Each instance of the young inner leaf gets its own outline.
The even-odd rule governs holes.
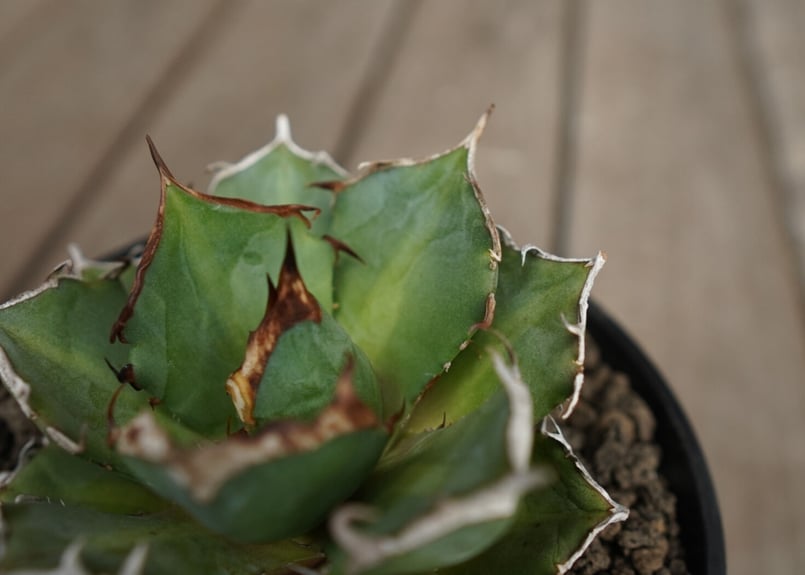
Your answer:
[[[306,287],[297,266],[292,242],[289,236],[285,256],[277,287],[268,277],[269,287],[269,296],[265,315],[258,328],[250,333],[244,360],[240,367],[226,381],[226,389],[233,401],[239,417],[246,425],[251,426],[255,424],[253,413],[257,391],[268,361],[276,346],[280,336],[291,327],[303,321],[321,322],[322,314],[319,304]]]

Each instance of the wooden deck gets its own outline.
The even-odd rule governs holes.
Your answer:
[[[493,212],[521,243],[535,243],[564,255],[590,255],[603,248],[610,258],[593,294],[639,340],[670,380],[692,419],[711,463],[725,522],[730,574],[805,573],[805,338],[803,295],[805,264],[805,35],[805,4],[796,0],[609,0],[497,0],[350,0],[337,2],[247,0],[120,1],[3,0],[0,9],[0,291],[5,296],[34,285],[62,258],[67,241],[77,241],[89,255],[99,255],[145,233],[151,225],[159,185],[143,139],[150,132],[175,174],[204,187],[208,160],[234,160],[272,137],[275,114],[288,113],[299,145],[330,150],[349,169],[362,160],[437,152],[463,138],[489,103],[498,105],[479,151],[479,178]]]

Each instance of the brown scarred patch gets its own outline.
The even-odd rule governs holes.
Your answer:
[[[152,158],[159,172],[161,188],[160,201],[155,223],[150,233],[137,269],[134,281],[126,303],[112,327],[110,334],[110,342],[118,341],[127,343],[124,333],[124,328],[134,312],[135,305],[144,286],[146,273],[153,261],[164,230],[166,195],[168,187],[172,186],[202,201],[212,204],[237,208],[253,212],[276,215],[284,218],[298,217],[309,229],[311,222],[304,212],[312,212],[314,219],[320,212],[320,208],[298,204],[279,205],[273,206],[260,204],[242,199],[215,196],[196,191],[180,183],[172,174],[158,152],[151,138],[147,136],[147,141]]]
[[[375,414],[356,394],[353,384],[354,364],[350,357],[336,384],[333,398],[314,420],[307,422],[292,420],[286,420],[269,423],[253,436],[236,434],[221,442],[190,449],[183,449],[173,444],[165,431],[159,427],[152,413],[146,411],[137,416],[116,435],[118,451],[166,467],[177,482],[187,487],[196,499],[203,502],[210,502],[226,482],[248,468],[290,455],[314,450],[332,439],[355,431],[379,428],[381,424]]]
[[[320,322],[322,317],[321,308],[313,295],[307,290],[297,266],[291,237],[289,233],[285,257],[276,288],[269,278],[269,293],[266,311],[263,319],[257,329],[250,333],[243,362],[239,368],[230,376],[226,383],[226,390],[232,399],[240,419],[247,425],[252,426],[255,422],[253,416],[255,398],[268,361],[275,348],[281,335],[296,324],[305,321]]]

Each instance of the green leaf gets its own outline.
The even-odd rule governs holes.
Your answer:
[[[352,384],[354,369],[350,362],[339,376],[331,402],[311,421],[285,420],[269,422],[249,437],[240,433],[218,442],[203,441],[189,442],[177,439],[172,421],[149,411],[143,412],[118,431],[116,448],[127,457],[128,466],[132,473],[162,496],[179,504],[209,528],[241,541],[255,542],[276,540],[306,532],[322,522],[330,510],[354,492],[374,466],[388,439],[388,434],[373,411],[360,400]]]
[[[323,313],[321,323],[307,321],[296,325],[281,336],[267,364],[257,394],[254,413],[256,419],[263,422],[288,418],[307,420],[313,419],[331,401],[336,383],[347,361],[352,361],[354,366],[353,384],[357,394],[381,419],[385,419],[382,409],[381,392],[369,361],[360,349],[352,343],[348,335],[329,314]]]
[[[170,460],[151,462],[142,456],[129,458],[129,467],[139,478],[158,493],[180,505],[210,529],[239,541],[250,542],[273,541],[295,536],[313,529],[324,520],[329,510],[352,494],[371,470],[386,443],[387,435],[384,431],[368,429],[338,436],[311,450],[260,460],[260,449],[243,446],[239,438],[231,438],[220,449],[200,447],[195,452],[172,452]],[[237,468],[240,456],[257,460],[244,469]],[[231,465],[234,470],[224,476]]]
[[[147,552],[144,573],[148,575],[163,575],[167,573],[192,573],[196,575],[255,575],[288,574],[288,564],[314,565],[322,561],[322,553],[316,545],[305,539],[258,545],[238,544],[210,532],[183,514],[173,511],[142,515],[126,515],[107,513],[77,506],[40,502],[4,505],[2,509],[3,521],[11,533],[0,566],[5,574],[17,569],[40,569],[56,567],[67,546],[76,541],[82,541],[81,560],[91,573],[116,573],[135,545],[146,544]]]
[[[278,116],[277,121],[277,132],[274,140],[264,147],[248,155],[237,163],[221,167],[210,184],[210,193],[221,196],[245,199],[268,205],[300,204],[318,207],[322,212],[313,223],[313,230],[318,236],[326,233],[330,226],[331,212],[334,199],[332,191],[311,185],[319,182],[340,180],[346,175],[343,169],[334,163],[330,156],[323,152],[313,153],[302,149],[292,141],[288,121],[285,116]]]
[[[552,479],[540,470],[529,467],[533,435],[533,422],[527,388],[519,379],[516,369],[506,366],[497,356],[494,361],[505,390],[494,394],[482,407],[452,426],[434,430],[407,439],[384,457],[376,471],[363,486],[356,500],[336,510],[331,521],[331,535],[340,548],[335,560],[337,572],[396,575],[424,571],[458,563],[477,554],[502,536],[511,524],[522,495]]]
[[[133,290],[137,304],[130,302],[115,328],[131,345],[130,361],[134,366],[138,384],[155,397],[185,425],[210,436],[223,437],[229,421],[235,419],[235,411],[225,392],[226,379],[241,363],[249,332],[260,322],[267,297],[266,274],[276,281],[286,247],[288,227],[285,215],[300,214],[295,208],[279,209],[273,214],[254,205],[219,201],[181,187],[163,170],[164,192],[160,218],[140,266],[141,291]],[[314,286],[326,286],[325,294],[313,292],[316,297],[329,300],[331,268],[323,268],[323,279],[305,278]],[[331,252],[332,248],[323,240],[316,240]],[[132,314],[126,324],[126,313]]]
[[[107,446],[107,408],[115,392],[121,385],[106,364],[106,358],[116,367],[125,364],[125,349],[109,344],[109,328],[126,299],[126,293],[118,279],[95,279],[82,282],[66,272],[59,277],[50,280],[37,291],[0,306],[0,375],[23,408],[53,441],[75,452],[80,451],[88,458],[99,462],[115,464],[117,457]],[[124,420],[130,418],[147,404],[147,396],[132,391],[121,395],[116,408],[116,415]]]
[[[482,123],[461,147],[421,163],[401,162],[374,166],[364,177],[349,183],[338,192],[333,218],[332,234],[352,248],[362,259],[340,258],[335,275],[336,318],[368,356],[381,380],[394,382],[408,402],[413,400],[456,354],[473,326],[485,319],[487,297],[495,290],[499,250],[497,233],[488,217],[472,174],[472,151]]]
[[[210,193],[222,197],[242,199],[268,206],[295,205],[311,206],[319,210],[309,230],[298,221],[291,221],[292,236],[302,273],[311,292],[315,294],[323,308],[330,312],[332,308],[332,273],[335,261],[335,253],[330,245],[319,238],[328,233],[331,224],[334,196],[332,191],[314,184],[321,182],[330,182],[342,179],[347,173],[324,152],[310,152],[301,148],[293,142],[287,117],[279,115],[275,139],[264,147],[248,155],[237,163],[220,166],[209,187]]]
[[[482,554],[462,564],[438,572],[453,575],[486,575],[490,573],[505,573],[509,575],[555,575],[559,566],[568,568],[590,543],[595,534],[611,523],[624,520],[628,513],[625,509],[611,500],[589,477],[581,467],[552,421],[547,421],[547,427],[556,430],[537,437],[534,447],[533,463],[551,469],[558,479],[547,487],[530,493],[524,497],[511,528],[505,536]]]
[[[51,501],[55,503],[82,506],[105,512],[132,515],[156,512],[168,508],[168,503],[143,486],[124,475],[70,454],[55,445],[49,445],[40,451],[20,470],[15,473],[9,485],[3,487],[0,497],[4,505],[12,503],[19,498]]]
[[[484,402],[495,390],[494,369],[485,350],[490,347],[503,349],[502,336],[514,351],[524,380],[531,388],[535,418],[539,420],[568,398],[574,396],[580,383],[583,355],[580,347],[586,319],[587,294],[604,258],[599,257],[589,260],[565,260],[549,256],[534,248],[518,249],[508,242],[504,245],[496,298],[495,316],[491,331],[482,330],[476,333],[471,343],[452,363],[448,372],[440,377],[416,406],[407,427],[409,433],[439,425],[442,421],[453,422],[471,412]]]
[[[49,446],[37,454],[13,479],[3,492],[2,518],[3,554],[0,560],[0,571],[7,573],[12,570],[52,568],[58,564],[68,547],[81,541],[80,562],[92,573],[116,573],[125,559],[136,546],[144,544],[147,548],[145,570],[146,574],[191,573],[202,575],[257,575],[263,573],[288,573],[285,567],[288,563],[315,564],[324,559],[320,547],[307,537],[270,544],[252,545],[237,544],[207,530],[174,506],[122,475],[73,456],[54,446]]]

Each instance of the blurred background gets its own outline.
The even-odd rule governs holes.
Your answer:
[[[146,234],[153,221],[160,189],[143,137],[150,133],[175,175],[203,190],[210,178],[204,167],[213,160],[235,160],[272,139],[276,114],[289,114],[296,142],[307,149],[326,149],[350,171],[362,160],[434,154],[465,137],[489,103],[497,105],[478,152],[477,175],[495,217],[522,244],[533,243],[562,255],[590,256],[603,249],[609,258],[593,297],[631,333],[670,381],[695,426],[711,466],[725,522],[730,574],[805,573],[805,331],[802,294],[805,253],[805,35],[805,4],[800,0],[540,0],[369,0],[315,1],[140,0],[123,1],[1,0],[0,5],[0,294],[6,296],[37,285],[64,256],[67,242],[78,242],[87,254],[98,256]]]

